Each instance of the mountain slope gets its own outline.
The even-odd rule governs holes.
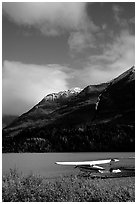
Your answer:
[[[11,124],[18,116],[12,115],[3,115],[2,118],[2,128],[3,128]]]
[[[135,109],[135,71],[133,67],[108,83],[104,83],[99,85],[90,85],[82,90],[77,88],[75,89],[48,95],[29,111],[18,118],[9,126],[3,130],[3,151],[5,152],[9,151],[13,152],[24,151],[34,152],[57,151],[130,151],[134,151],[134,143]]]
[[[99,121],[100,119],[101,123],[103,120],[114,120],[119,122],[117,123],[121,123],[126,124],[124,123],[130,124],[134,124],[135,120],[134,116],[135,114],[135,70],[133,66],[132,68],[127,71],[121,75],[117,78],[113,80],[109,83],[109,85],[105,91],[103,92],[102,93],[100,97],[100,101],[98,105],[98,108],[96,116],[96,120]]]
[[[43,127],[44,126],[53,123],[59,124],[63,126],[68,126],[85,122],[90,121],[93,119],[95,111],[95,104],[99,94],[107,87],[107,82],[106,84],[96,85],[91,85],[87,87],[83,90],[79,89],[70,90],[62,92],[50,94],[43,98],[39,103],[26,113],[22,115],[16,120],[11,125],[4,129],[4,134],[13,136],[17,134],[24,129],[29,128]]]
[[[53,112],[66,105],[70,99],[74,98],[81,90],[80,88],[76,88],[74,89],[73,89],[56,93],[49,94],[40,101],[40,102],[27,112],[23,114],[19,117],[11,124],[6,128],[5,127],[4,132],[14,135],[14,131],[16,135],[21,130],[22,130],[26,128],[32,128],[38,126],[42,126],[46,124],[52,117]]]

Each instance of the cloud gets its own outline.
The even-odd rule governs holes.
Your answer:
[[[14,114],[20,114],[28,110],[42,99],[46,95],[53,92],[57,92],[68,89],[79,84],[81,89],[90,84],[98,84],[104,82],[109,81],[125,71],[135,64],[135,36],[129,33],[128,30],[122,30],[120,34],[114,38],[112,43],[107,44],[104,48],[101,54],[89,56],[81,65],[81,68],[76,69],[66,66],[59,65],[55,64],[49,65],[44,65],[24,64],[20,62],[4,61],[3,66],[3,84],[2,88],[3,92],[3,113]]]
[[[81,52],[86,50],[84,49],[91,48],[95,48],[95,44],[96,40],[95,35],[100,31],[100,27],[95,24],[92,20],[87,17],[85,18],[83,18],[83,22],[79,28],[80,29],[73,31],[75,32],[70,32],[70,35],[68,39],[68,43],[71,51],[77,52]]]
[[[25,25],[23,26],[33,27],[41,31],[41,33],[47,36],[57,36],[66,33],[68,34],[68,42],[71,51],[80,52],[89,47],[95,46],[93,44],[93,37],[92,33],[98,32],[99,28],[99,27],[93,23],[93,21],[89,18],[87,14],[86,7],[87,3],[85,2],[63,2],[65,3],[60,2],[48,3],[50,2],[45,3],[41,2],[42,3],[15,2],[9,3],[11,2],[7,2],[3,3],[3,13],[8,16],[10,20],[19,25]]]
[[[121,31],[120,35],[116,37],[112,43],[107,44],[102,53],[97,55],[93,55],[89,57],[86,63],[84,68],[75,72],[75,75],[77,75],[85,85],[92,84],[98,84],[104,82],[109,81],[125,71],[131,67],[135,64],[135,36],[130,34],[127,30],[122,30],[124,31]]]
[[[112,7],[112,10],[114,14],[114,17],[118,24],[120,21],[120,16],[123,10],[119,5],[114,4]]]
[[[68,40],[68,42],[69,46],[72,51],[79,52],[84,51],[84,49],[90,48],[94,48],[96,47],[95,44],[96,41],[94,35],[93,37],[92,33],[86,32],[75,32],[71,33],[71,34]]]
[[[134,24],[135,24],[135,17],[133,17],[129,19],[129,23]]]
[[[75,53],[79,57],[80,52],[84,51],[82,56],[79,60],[81,65],[77,69],[55,64],[56,65],[44,65],[24,64],[20,62],[8,61],[4,61],[3,66],[3,112],[10,114],[20,114],[29,109],[38,102],[46,95],[52,92],[56,92],[70,88],[73,83],[77,86],[76,81],[83,89],[86,85],[93,84],[97,84],[108,81],[112,79],[128,69],[135,63],[135,37],[133,32],[131,33],[129,24],[134,24],[134,18],[131,18],[129,21],[121,17],[123,10],[117,5],[113,5],[113,10],[115,22],[114,27],[118,29],[110,30],[109,25],[104,23],[101,28],[94,24],[92,20],[86,15],[86,3],[49,3],[28,3],[24,2],[16,3],[7,3],[3,3],[3,8],[4,14],[8,16],[10,20],[14,21],[17,25],[32,26],[40,30],[44,35],[55,36],[63,34],[67,32],[68,36],[68,43],[71,51]],[[91,49],[95,49],[94,52],[88,52],[88,56],[85,50],[90,48]],[[91,54],[96,53],[98,54]]]
[[[46,95],[50,93],[68,89],[68,85],[67,80],[69,76],[68,77],[67,71],[68,73],[68,68],[64,66],[56,65],[43,65],[24,64],[20,62],[4,61],[3,66],[3,79],[2,83],[3,99],[2,97],[3,103],[3,113],[12,114],[20,114],[27,111],[29,109],[37,103]]]
[[[23,25],[32,26],[36,28],[40,29],[43,34],[48,35],[56,36],[65,31],[74,30],[78,30],[83,26],[83,22],[86,22],[87,17],[85,9],[86,9],[86,3],[80,3],[75,2],[71,3],[65,2],[66,3],[56,2],[52,3],[46,2],[35,3],[29,2],[18,2],[6,3],[7,2],[3,3],[3,11],[11,20],[20,25]]]
[[[123,27],[128,27],[129,25],[129,20],[127,20],[127,19],[122,17],[122,15],[124,11],[122,7],[116,4],[113,4],[112,9],[114,16],[115,21],[117,25],[120,25],[118,26],[125,28]]]

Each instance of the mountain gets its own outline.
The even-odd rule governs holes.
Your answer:
[[[90,85],[82,90],[78,88],[50,94],[45,97],[36,105],[26,113],[22,115],[7,127],[3,129],[3,152],[49,152],[56,151],[60,152],[69,151],[134,151],[135,129],[135,70],[133,66],[132,68],[122,74],[109,82],[96,85]]]
[[[16,134],[22,130],[26,128],[32,128],[38,126],[42,126],[48,123],[49,123],[50,120],[53,120],[53,114],[54,116],[57,111],[57,114],[55,115],[59,114],[58,111],[66,106],[70,100],[74,99],[75,97],[82,89],[78,88],[74,88],[66,91],[61,91],[63,92],[49,94],[46,96],[37,104],[31,109],[27,112],[19,117],[11,124],[6,128],[3,131],[13,135]]]
[[[2,118],[2,128],[4,128],[13,122],[18,116],[14,115],[3,115]]]
[[[98,108],[98,112],[96,116],[96,120],[99,122],[100,121],[115,121],[118,123],[130,124],[134,124],[135,120],[135,70],[133,66],[132,68],[127,71],[121,75],[117,78],[111,81],[108,86],[106,90],[100,95],[99,100],[100,100]]]

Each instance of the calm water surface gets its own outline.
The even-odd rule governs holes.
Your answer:
[[[125,162],[123,163],[128,163],[125,159],[130,157],[134,157],[135,153],[123,152],[125,153],[111,152],[112,153],[106,152],[102,152],[104,153],[17,153],[3,154],[2,157],[2,166],[3,174],[9,172],[11,168],[12,169],[16,169],[26,175],[31,174],[31,173],[48,177],[53,177],[62,175],[74,172],[74,171],[78,171],[78,169],[74,169],[74,167],[70,166],[64,166],[56,165],[55,162],[58,161],[88,161],[101,159],[112,158],[125,158],[123,161]],[[133,164],[135,162],[131,159],[129,159],[128,161],[129,162]]]

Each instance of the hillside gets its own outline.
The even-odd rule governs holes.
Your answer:
[[[2,118],[2,128],[4,128],[12,123],[18,116],[12,115],[3,115]]]
[[[50,94],[45,97],[29,111],[18,118],[11,124],[3,130],[3,152],[49,152],[56,151],[60,152],[69,151],[134,151],[135,132],[135,70],[133,66],[132,68],[122,74],[110,82],[97,85],[90,85],[82,90],[78,88],[56,93]]]

